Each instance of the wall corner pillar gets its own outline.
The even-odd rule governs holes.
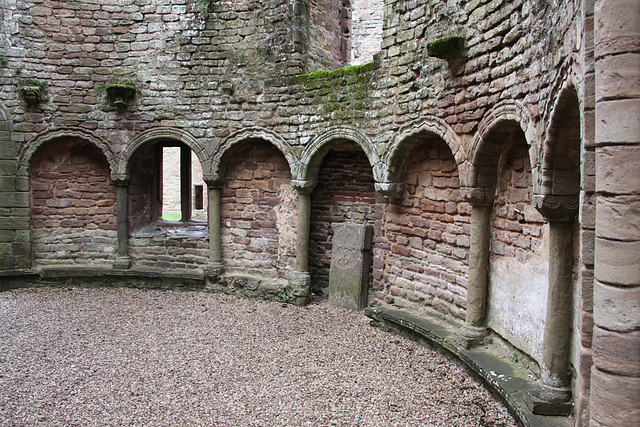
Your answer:
[[[640,119],[640,3],[636,0],[596,0],[594,10],[595,104],[595,160],[596,196],[593,313],[594,320],[592,353],[593,357],[590,385],[590,426],[623,426],[640,425],[640,248]]]

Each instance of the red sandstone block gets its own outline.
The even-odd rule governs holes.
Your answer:
[[[396,243],[395,243],[391,245],[391,252],[402,256],[409,256],[410,252],[411,251],[407,248]]]
[[[602,425],[623,427],[640,425],[640,406],[638,406],[638,400],[640,396],[640,378],[625,377],[603,372],[597,369],[597,364],[592,368],[591,379],[591,418]]]

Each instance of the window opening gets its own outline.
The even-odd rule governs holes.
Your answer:
[[[361,65],[365,63],[373,61],[374,55],[381,50],[382,39],[384,0],[353,0],[350,2],[344,2],[344,7],[351,7],[351,17],[349,25],[351,27],[350,58],[351,65]]]
[[[161,197],[160,199],[162,219],[168,221],[206,221],[206,215],[204,197],[204,185],[201,166],[196,156],[193,156],[190,148],[183,145],[169,145],[165,144],[160,147],[162,170],[158,173]]]

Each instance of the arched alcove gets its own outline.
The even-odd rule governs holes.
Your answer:
[[[278,147],[269,141],[262,138],[253,137],[237,141],[226,149],[220,158],[220,170],[225,172],[221,194],[221,228],[222,254],[226,276],[251,276],[272,279],[285,279],[295,262],[297,195],[291,184],[291,174],[288,161]]]
[[[464,278],[467,267],[470,229],[469,220],[471,206],[461,196],[458,164],[450,146],[441,136],[424,126],[404,134],[394,148],[394,173],[403,190],[397,197],[390,199],[384,217],[383,234],[388,243],[388,249],[381,252],[375,263],[384,265],[384,271],[375,275],[381,275],[387,287],[384,301],[403,307],[457,323],[464,319],[465,292],[466,282]]]
[[[96,267],[110,267],[115,259],[117,243],[116,226],[116,195],[115,186],[110,177],[110,168],[106,158],[99,148],[83,139],[71,136],[67,137],[62,136],[42,142],[31,154],[30,163],[30,207],[33,262],[36,266],[81,265]]]
[[[311,214],[309,252],[309,271],[311,275],[311,291],[318,295],[326,296],[328,291],[333,232],[332,224],[345,222],[374,225],[376,217],[376,198],[373,173],[367,155],[355,141],[337,138],[327,142],[322,149],[323,156],[314,156],[315,175],[312,180],[317,183],[311,194]]]

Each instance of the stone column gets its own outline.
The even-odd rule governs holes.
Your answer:
[[[640,226],[640,119],[640,4],[637,0],[597,0],[594,12],[596,111],[596,235],[595,242],[594,324],[592,352],[590,426],[640,426]]]
[[[569,364],[572,323],[572,303],[574,251],[573,246],[574,223],[578,209],[578,196],[534,196],[536,207],[550,224],[549,239],[549,262],[547,303],[543,343],[543,356],[541,377],[535,388],[527,397],[527,401],[533,413],[548,415],[569,415],[572,411]]]
[[[224,265],[222,255],[221,226],[221,183],[215,182],[207,182],[208,194],[208,215],[209,237],[209,262],[206,268],[206,273],[210,280],[217,281],[224,273]]]
[[[131,265],[131,260],[128,254],[129,245],[128,242],[128,180],[119,180],[115,182],[116,186],[116,199],[117,221],[117,256],[114,264],[114,268],[119,269],[128,269]]]
[[[457,332],[456,341],[460,343],[467,348],[480,344],[487,335],[486,320],[487,283],[491,235],[491,218],[493,203],[493,189],[464,189],[464,198],[472,204],[470,245],[469,252],[469,278],[467,290],[467,301],[465,323]]]
[[[309,237],[311,214],[311,192],[314,186],[313,182],[307,181],[297,181],[293,180],[291,184],[298,191],[298,208],[297,227],[296,256],[295,269],[290,273],[289,280],[289,286],[297,304],[306,304],[310,299],[310,275],[308,269]]]

